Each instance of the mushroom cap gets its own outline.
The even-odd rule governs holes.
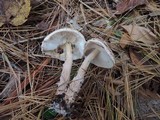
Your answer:
[[[112,68],[114,66],[115,62],[114,56],[111,50],[107,44],[108,43],[106,43],[103,41],[97,38],[93,38],[89,40],[86,43],[84,51],[84,55],[86,56],[91,53],[94,49],[98,49],[99,51],[98,55],[91,61],[91,63],[99,67],[106,68]]]
[[[68,28],[64,28],[57,30],[53,32],[46,36],[42,43],[41,48],[42,52],[46,54],[47,55],[51,56],[52,58],[56,58],[60,60],[65,61],[66,57],[65,52],[66,54],[66,49],[65,44],[67,43],[71,43],[72,47],[73,60],[79,59],[83,57],[83,54],[84,46],[86,42],[85,38],[84,37],[81,33],[76,30],[75,30]],[[56,53],[57,48],[59,48],[63,49],[63,53],[61,54],[60,55],[57,51]]]

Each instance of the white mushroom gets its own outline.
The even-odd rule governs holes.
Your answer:
[[[79,69],[76,76],[75,76],[71,82],[65,95],[65,100],[69,107],[75,100],[75,98],[79,91],[80,91],[82,84],[84,81],[84,76],[87,69],[90,63],[91,63],[97,66],[104,68],[112,68],[115,63],[114,55],[113,54],[109,47],[108,48],[107,44],[100,40],[96,38],[94,38],[86,42],[85,48],[84,51],[85,59]]]
[[[63,65],[63,69],[61,74],[59,84],[58,82],[58,87],[56,93],[56,95],[60,95],[64,93],[68,84],[68,83],[70,79],[70,74],[72,65],[72,61],[78,59],[82,58],[83,54],[84,46],[86,41],[85,40],[84,36],[79,32],[75,30],[68,28],[62,28],[64,29],[60,29],[53,32],[47,36],[45,37],[44,41],[43,41],[41,46],[42,52],[46,54],[47,55],[51,56],[52,58],[56,58],[60,60],[65,61]],[[63,53],[58,53],[58,48],[60,48],[61,49]]]

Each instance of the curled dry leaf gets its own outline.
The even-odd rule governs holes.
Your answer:
[[[42,21],[36,25],[36,28],[42,30],[46,30],[49,26],[50,25],[46,22]]]
[[[3,8],[4,0],[0,0],[0,27],[4,24],[5,20],[4,16],[4,12]]]
[[[10,95],[13,91],[14,90],[16,89],[16,83],[17,85],[16,81],[17,83],[17,78],[14,77],[14,75],[10,75],[10,79],[8,83],[6,85],[2,92],[0,94],[0,99],[2,99],[10,96]]]
[[[31,0],[31,5],[35,6],[40,4],[40,3],[44,1],[42,0]]]
[[[158,42],[158,38],[157,37],[153,32],[148,29],[147,28],[136,25],[125,25],[121,27],[123,28],[127,31],[130,36],[132,41],[134,41],[142,43],[149,45],[156,44]]]
[[[138,66],[142,65],[141,60],[142,58],[143,60],[142,54],[139,53],[135,50],[131,48],[129,50],[129,54],[132,62],[134,65],[138,65]]]
[[[130,48],[129,51],[129,55],[131,60],[134,65],[138,66],[147,65],[151,65],[151,61],[148,60],[150,59],[143,59],[146,57],[143,53],[143,50],[137,50],[133,48]]]
[[[123,49],[124,48],[132,42],[130,36],[126,33],[124,33],[121,38],[120,41],[120,45]]]
[[[116,7],[116,13],[114,14],[118,14],[116,15],[121,14],[122,14],[127,11],[130,10],[131,10],[140,5],[142,5],[147,4],[147,0],[122,0],[119,2],[118,3]]]
[[[18,0],[20,1],[16,0],[2,0],[2,2],[0,2],[0,7],[1,5],[0,10],[0,27],[5,23],[9,23],[15,26],[21,25],[28,20],[27,19],[27,18],[30,12],[31,7],[30,6],[30,0]]]
[[[148,99],[152,99],[151,98],[159,101],[160,103],[159,96],[155,91],[152,91],[148,89],[144,89],[141,87],[139,91],[139,93],[142,97],[146,97],[145,98],[144,100]],[[158,106],[159,108],[159,103]],[[154,101],[154,103],[155,103],[155,102]],[[155,105],[154,104],[154,106],[155,106]]]
[[[0,16],[0,27],[5,23],[5,19],[4,16]]]

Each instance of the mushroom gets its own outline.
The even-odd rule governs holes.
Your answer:
[[[77,73],[77,74],[73,79],[70,84],[65,95],[65,100],[69,107],[75,100],[75,98],[78,93],[79,92],[84,81],[84,76],[89,65],[91,63],[99,67],[106,68],[112,68],[114,66],[115,62],[114,56],[108,45],[99,39],[95,38],[91,39],[92,40],[87,41],[85,46],[84,51],[85,58]]]
[[[73,60],[79,59],[83,57],[83,53],[85,42],[86,42],[84,36],[79,32],[75,30],[68,28],[64,28],[57,30],[53,32],[47,36],[45,37],[44,41],[43,41],[41,46],[42,52],[46,55],[48,55],[52,57],[52,58],[56,58],[62,61],[65,61],[63,65],[62,74],[61,72],[60,80],[58,84],[58,89],[57,87],[56,95],[58,95],[62,96],[65,92],[67,86],[70,79],[70,75],[71,71],[72,63]],[[58,49],[60,49],[62,53],[59,53]]]

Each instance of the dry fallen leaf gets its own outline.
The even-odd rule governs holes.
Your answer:
[[[123,49],[124,48],[132,42],[130,36],[126,33],[124,33],[121,38],[120,41],[120,45]]]
[[[0,27],[5,23],[5,19],[4,16],[0,16]]]
[[[150,89],[145,89],[141,87],[138,92],[139,92],[140,95],[144,97],[145,97],[146,100],[148,98],[153,99],[158,99],[159,101],[159,95],[154,91],[148,90]]]
[[[31,0],[31,5],[36,6],[40,4],[40,3],[44,1],[42,0]]]
[[[20,1],[16,0],[2,0],[4,1],[0,2],[0,5],[4,7],[0,7],[0,13],[1,11],[0,18],[0,27],[5,23],[9,23],[15,26],[21,25],[28,20],[27,19],[27,18],[30,12],[31,7],[30,6],[30,0],[18,0]]]
[[[147,28],[136,25],[125,25],[121,27],[124,28],[128,33],[133,41],[139,42],[150,45],[154,44],[158,42],[158,38],[157,37],[153,32],[148,29]]]
[[[40,30],[44,30],[48,29],[49,25],[47,22],[42,21],[36,25],[36,28]]]
[[[10,95],[13,91],[14,90],[16,89],[16,83],[17,85],[16,81],[17,83],[17,78],[14,77],[14,75],[10,75],[10,77],[9,81],[6,85],[2,92],[0,92],[0,99],[6,98],[10,96]]]
[[[131,48],[129,50],[129,54],[132,62],[134,65],[138,65],[139,66],[143,64],[142,62],[141,64],[141,59],[143,59],[142,54],[139,53],[135,50]]]
[[[4,24],[5,20],[4,16],[4,12],[3,8],[4,0],[0,0],[0,27]]]
[[[118,3],[116,7],[116,13],[114,14],[122,14],[127,11],[130,10],[131,10],[140,5],[142,5],[147,4],[147,0],[122,0],[119,2]]]
[[[129,55],[131,60],[134,65],[139,66],[147,65],[151,65],[151,63],[150,59],[146,59],[146,55],[143,54],[144,51],[143,50],[139,50],[132,48],[130,48],[129,51]]]

